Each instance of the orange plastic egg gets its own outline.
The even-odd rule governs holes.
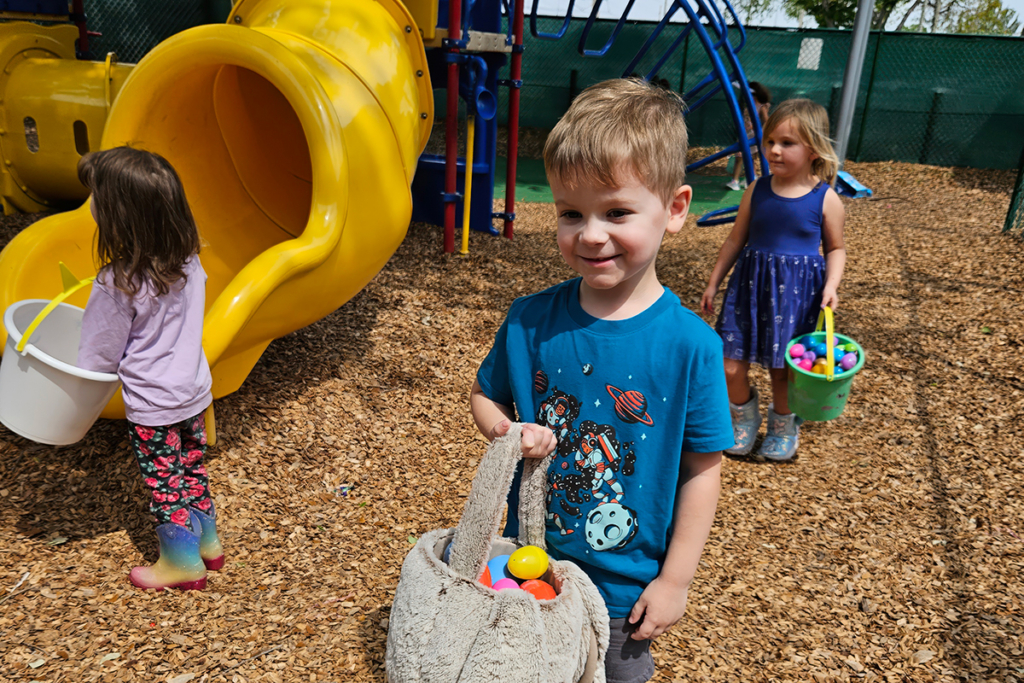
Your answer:
[[[485,566],[482,574],[479,579],[479,582],[485,586],[492,587],[492,578],[488,567]]]
[[[551,600],[558,597],[553,587],[546,582],[538,579],[525,581],[519,588],[531,594],[535,598],[539,600]]]

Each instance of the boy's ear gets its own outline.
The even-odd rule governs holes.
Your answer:
[[[673,194],[668,205],[669,213],[669,221],[666,231],[673,234],[679,232],[682,228],[688,215],[689,208],[692,197],[692,188],[688,185],[684,184],[677,188]]]

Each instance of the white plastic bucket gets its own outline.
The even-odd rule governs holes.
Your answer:
[[[16,349],[23,332],[50,301],[41,299],[29,299],[12,304],[4,313],[4,324],[8,335],[0,368],[0,423],[19,435],[40,443],[55,445],[65,445],[77,442],[86,434],[119,387],[119,380],[116,374],[88,371],[76,367],[83,313],[83,309],[61,302],[36,328],[22,354]]]

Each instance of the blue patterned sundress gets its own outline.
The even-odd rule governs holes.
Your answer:
[[[771,188],[771,175],[757,180],[751,200],[751,213],[748,240],[732,271],[716,328],[723,340],[724,357],[759,364],[767,368],[785,368],[784,354],[789,340],[814,330],[820,308],[825,277],[825,260],[820,251],[823,220],[823,203],[829,185],[821,183],[808,193],[798,198],[779,197]]]

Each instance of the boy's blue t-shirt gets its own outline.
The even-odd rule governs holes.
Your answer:
[[[515,408],[520,420],[549,426],[558,438],[557,451],[548,472],[547,549],[554,558],[572,560],[585,570],[599,588],[612,618],[626,617],[645,587],[658,575],[668,547],[680,478],[682,452],[718,452],[734,445],[723,367],[722,343],[718,335],[667,288],[656,303],[632,319],[612,321],[598,319],[585,312],[579,304],[579,278],[515,301],[476,377],[483,392],[492,401]],[[520,476],[518,472],[509,497],[507,536],[518,536],[518,491]]]

